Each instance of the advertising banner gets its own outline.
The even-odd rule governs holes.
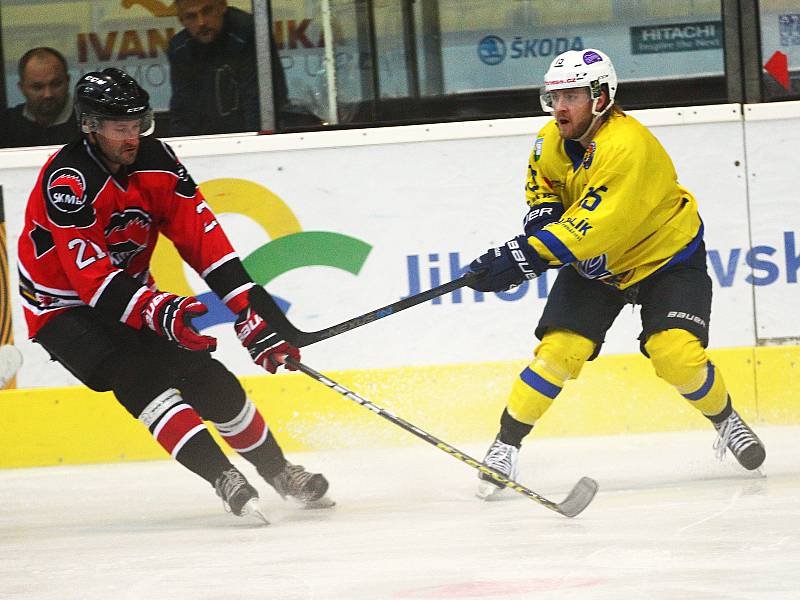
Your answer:
[[[570,26],[532,23],[529,18],[514,18],[514,3],[510,4],[510,25],[491,29],[471,23],[441,24],[442,61],[445,93],[539,86],[550,61],[561,52],[596,47],[612,56],[621,81],[716,75],[723,75],[722,25],[718,14],[700,13],[680,19],[669,17],[630,18],[618,8],[620,18]],[[181,30],[174,3],[157,0],[110,0],[102,3],[83,0],[6,0],[0,8],[7,103],[11,107],[24,101],[18,86],[17,62],[26,50],[39,46],[52,46],[66,57],[72,82],[88,71],[117,67],[129,72],[149,92],[154,109],[167,110],[170,98],[170,71],[166,53],[170,39]],[[380,54],[375,62],[358,40],[358,11],[355,2],[333,3],[334,58],[336,63],[337,95],[343,121],[349,120],[358,102],[363,101],[362,78],[369,78],[373,63],[377,65],[382,97],[401,97],[408,94],[407,58],[400,25],[400,9],[390,3],[376,7],[376,18],[380,20]],[[327,75],[324,60],[324,41],[320,3],[299,3],[288,0],[274,0],[272,29],[292,102],[319,115],[327,115]],[[495,3],[476,3],[475,14],[498,12]],[[251,12],[251,0],[228,0],[228,5]],[[792,40],[791,34],[781,34],[783,40]]]
[[[291,151],[269,149],[270,138],[263,138],[265,151],[229,154],[236,149],[236,138],[214,140],[215,155],[195,155],[191,141],[175,142],[175,149],[201,187],[256,282],[265,286],[287,309],[287,316],[299,329],[314,332],[459,276],[474,257],[520,233],[526,208],[523,194],[527,160],[538,128],[547,119],[534,119],[530,130],[511,135],[443,140],[420,138],[412,142],[311,148]],[[304,349],[309,362],[326,369],[361,369],[525,359],[535,347],[533,332],[555,272],[505,293],[484,294],[465,289]],[[721,122],[655,126],[652,130],[670,151],[682,182],[696,194],[705,224],[710,273],[716,286],[710,339],[713,347],[749,346],[754,343],[752,285],[763,273],[753,269],[755,246],[775,245],[774,234],[765,232],[749,246],[743,139],[738,118]],[[181,294],[195,294],[208,304],[211,310],[198,325],[219,338],[218,357],[240,374],[259,373],[233,334],[232,316],[191,270],[182,265],[170,243],[161,240],[152,266],[159,288]],[[16,337],[27,359],[19,378],[20,386],[68,385],[75,381],[39,347],[27,341],[19,302],[13,303]],[[38,169],[4,170],[10,256],[13,265],[25,203]],[[639,311],[629,306],[621,315],[605,342],[604,353],[638,352]],[[780,293],[787,281],[778,277],[766,283]],[[361,133],[348,132],[356,142]]]
[[[748,172],[750,215],[753,246],[744,259],[752,270],[753,293],[756,305],[756,332],[759,344],[797,344],[800,340],[800,321],[797,317],[797,307],[800,303],[800,288],[797,284],[800,267],[800,215],[797,210],[797,199],[795,170],[793,166],[796,141],[800,136],[800,102],[757,106],[766,118],[746,119],[745,129],[748,146]],[[777,105],[781,108],[780,115],[775,115]]]

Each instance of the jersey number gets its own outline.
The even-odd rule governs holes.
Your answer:
[[[582,200],[579,206],[589,211],[594,211],[602,200],[600,194],[608,191],[607,187],[603,185],[597,188],[590,187],[588,191]]]
[[[78,269],[84,269],[99,259],[104,258],[106,255],[99,246],[92,242],[88,242],[80,238],[76,238],[69,241],[67,246],[70,250],[77,249],[77,255],[75,259],[76,265]],[[94,254],[87,256],[87,249]]]

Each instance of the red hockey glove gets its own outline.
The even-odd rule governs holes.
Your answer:
[[[254,362],[273,375],[282,362],[278,360],[278,355],[287,355],[296,360],[300,361],[300,350],[287,342],[255,312],[249,305],[238,316],[234,325],[237,336],[242,344],[247,348]],[[297,369],[289,365],[285,365],[289,371]]]
[[[164,292],[155,292],[147,299],[142,309],[143,322],[156,333],[174,342],[185,349],[195,351],[214,351],[216,347],[216,338],[199,334],[191,324],[191,319],[206,313],[208,308],[194,297],[183,297]]]

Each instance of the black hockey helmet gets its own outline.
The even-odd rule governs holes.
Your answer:
[[[78,81],[75,88],[75,111],[79,126],[83,133],[98,132],[104,120],[123,121],[139,121],[139,136],[149,135],[154,129],[153,112],[149,103],[149,94],[132,77],[122,70],[111,67],[99,72],[90,72],[83,75]],[[103,135],[108,134],[104,130]]]

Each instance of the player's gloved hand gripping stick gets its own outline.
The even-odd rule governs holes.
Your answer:
[[[465,286],[469,286],[483,277],[486,272],[483,268],[465,273],[462,277],[418,294],[411,296],[322,330],[311,332],[303,332],[290,323],[281,309],[263,289],[257,285],[252,288],[249,293],[249,301],[254,310],[268,323],[283,334],[285,340],[295,347],[300,348],[321,341],[394,314]]]

